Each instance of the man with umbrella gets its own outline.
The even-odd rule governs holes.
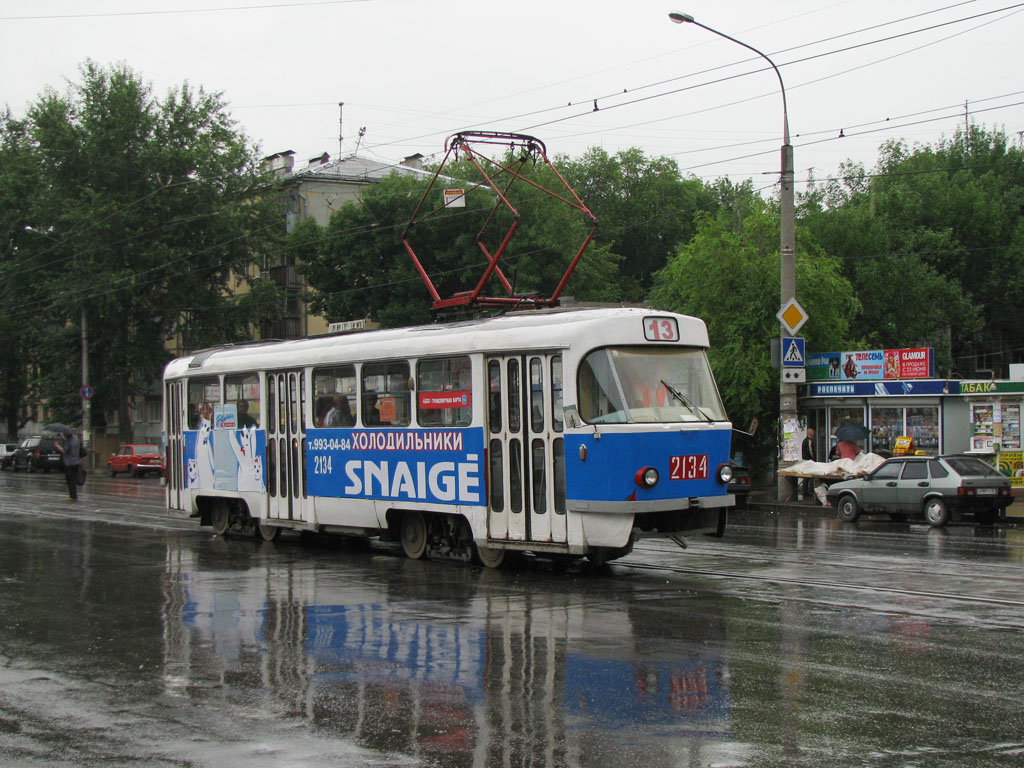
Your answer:
[[[70,501],[77,501],[78,495],[78,477],[80,468],[82,444],[74,434],[70,427],[63,424],[46,425],[45,430],[59,432],[64,436],[64,440],[56,445],[57,450],[63,454],[64,471]]]
[[[862,451],[861,447],[856,441],[865,439],[871,434],[866,426],[858,424],[847,424],[838,428],[835,433],[838,440],[837,451],[839,458],[855,459]]]

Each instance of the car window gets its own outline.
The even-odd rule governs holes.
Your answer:
[[[932,460],[928,462],[931,477],[936,479],[948,477],[949,472],[938,460]]]
[[[945,459],[946,463],[956,472],[961,476],[972,477],[1001,476],[1001,474],[990,465],[976,458],[963,456],[964,457],[950,457]]]
[[[914,461],[906,463],[902,476],[902,480],[910,480],[927,479],[928,475],[927,464],[921,461]]]
[[[897,479],[904,464],[904,461],[887,461],[878,467],[875,472],[871,475],[872,479]]]

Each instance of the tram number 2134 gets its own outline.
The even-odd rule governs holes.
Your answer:
[[[708,455],[670,456],[670,480],[683,480],[704,479],[708,478]]]

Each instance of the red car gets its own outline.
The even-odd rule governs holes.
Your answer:
[[[121,446],[117,453],[112,454],[108,460],[109,475],[113,477],[120,472],[130,473],[133,477],[139,477],[150,471],[160,476],[164,471],[164,460],[159,446],[154,444],[127,444]]]

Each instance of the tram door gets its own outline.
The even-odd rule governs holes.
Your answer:
[[[565,486],[562,411],[562,362],[559,354],[524,354],[489,358],[486,367],[488,383],[488,532],[491,539],[566,543]]]
[[[305,464],[306,460],[305,426],[304,422],[305,402],[304,371],[288,371],[267,374],[268,411],[267,428],[267,459],[266,482],[269,501],[268,518],[281,520],[302,521],[307,520],[305,500],[307,496]]]
[[[184,469],[184,438],[183,433],[184,393],[185,383],[180,380],[166,383],[164,403],[165,475],[167,490],[167,506],[171,509],[183,509]]]

